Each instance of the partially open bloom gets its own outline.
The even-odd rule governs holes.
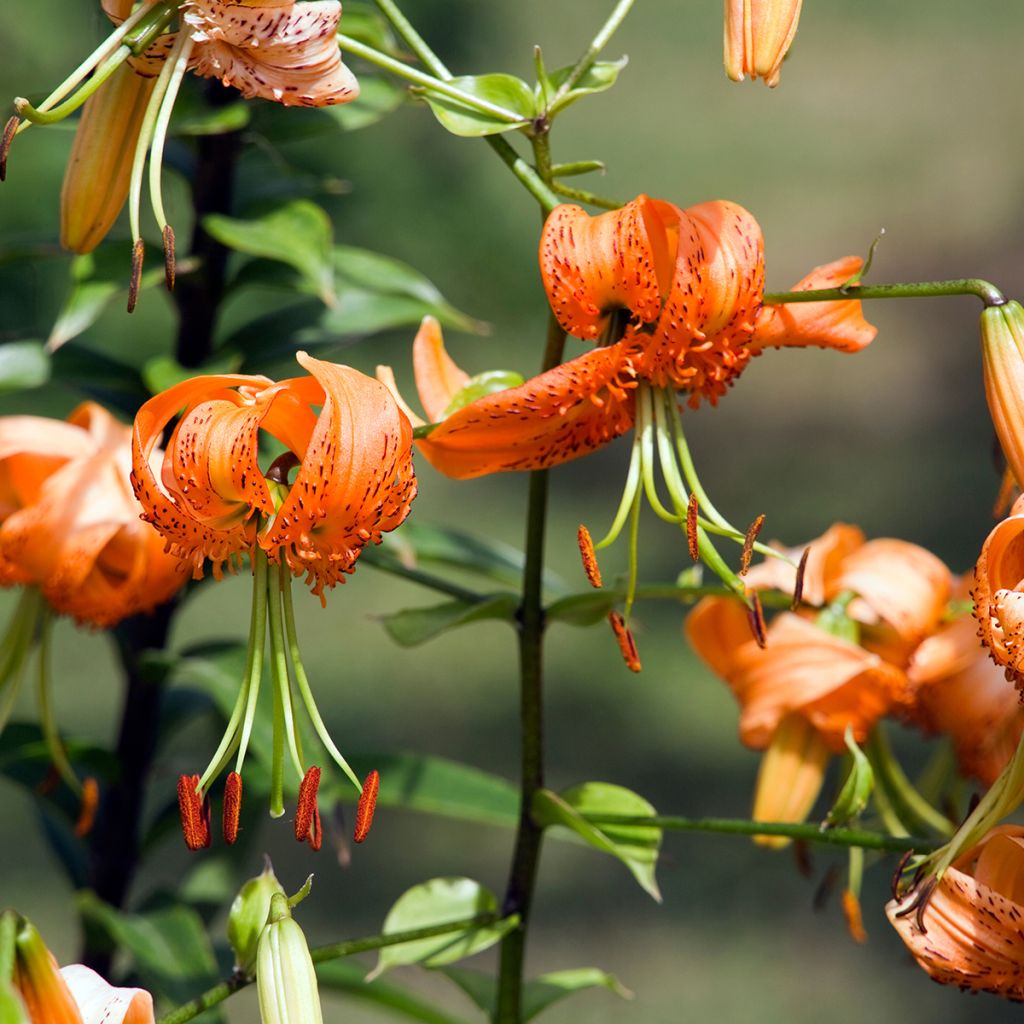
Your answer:
[[[764,252],[760,228],[749,212],[734,203],[716,200],[685,209],[642,195],[618,210],[592,217],[576,206],[562,205],[549,215],[541,237],[539,254],[542,278],[555,317],[566,332],[597,346],[523,383],[466,400],[469,391],[464,374],[446,356],[436,322],[424,321],[413,347],[417,384],[427,416],[443,419],[417,440],[421,451],[440,472],[462,479],[493,472],[547,468],[580,457],[635,427],[632,459],[622,500],[609,532],[593,548],[608,547],[638,510],[643,493],[658,516],[679,526],[687,535],[689,552],[703,561],[739,595],[747,590],[712,545],[709,534],[725,535],[747,549],[766,550],[755,542],[756,531],[738,531],[714,508],[701,487],[683,433],[676,392],[684,392],[691,406],[719,400],[752,358],[766,347],[815,345],[853,352],[870,343],[876,331],[862,317],[858,300],[808,304],[791,312],[764,306]],[[852,257],[815,270],[796,286],[805,290],[849,280],[861,265]],[[632,551],[627,619],[635,580],[636,550]],[[669,496],[665,504],[657,492],[656,467]]]
[[[300,660],[291,597],[291,576],[304,576],[324,604],[326,592],[353,571],[361,551],[405,520],[416,492],[411,456],[412,426],[385,386],[351,368],[321,361],[299,352],[297,359],[308,375],[275,383],[264,377],[240,375],[205,376],[187,380],[154,397],[139,410],[135,423],[132,479],[146,518],[199,576],[208,558],[216,576],[248,554],[254,575],[253,609],[246,676],[222,742],[202,776],[190,782],[184,775],[178,792],[186,840],[193,849],[208,843],[204,797],[214,779],[238,751],[225,800],[224,830],[227,841],[235,839],[241,790],[240,774],[250,736],[260,682],[265,635],[269,629],[276,698],[276,755],[271,798],[272,814],[283,814],[283,748],[286,739],[291,761],[302,784],[296,818],[297,838],[320,844],[316,794],[320,768],[305,766],[292,714],[291,678],[325,748],[362,794],[364,787],[333,744],[318,713]],[[284,450],[264,473],[258,461],[260,439],[276,441]],[[180,414],[160,466],[154,469],[151,455],[168,422]]]
[[[1018,486],[1024,486],[1024,308],[1015,300],[1000,305],[986,307],[981,314],[981,336],[985,390],[993,426],[1010,469]]]
[[[753,79],[762,76],[766,85],[773,87],[778,84],[781,66],[796,34],[801,8],[802,0],[725,0],[724,63],[729,78],[740,82],[747,74]]]
[[[1019,688],[1024,687],[1024,498],[1019,498],[1012,508],[1010,515],[995,526],[986,539],[975,569],[975,586],[973,594],[980,636],[994,661],[1004,669],[1007,677]]]
[[[926,901],[917,901],[911,892],[886,905],[886,915],[922,968],[938,983],[955,985],[965,990],[988,992],[1015,1000],[1024,1000],[1024,963],[1021,952],[1021,921],[1024,917],[1024,827],[1002,826],[990,830],[978,843],[957,857],[931,890]]]
[[[77,964],[58,969],[55,960],[32,923],[8,910],[4,913],[15,917],[15,939],[13,985],[24,1006],[30,1024],[154,1024],[153,998],[147,991],[137,988],[120,988],[109,985],[98,973],[83,965]]]
[[[10,120],[0,151],[0,179],[6,167],[6,150],[16,134],[32,123],[51,123],[66,116],[94,97],[81,122],[62,197],[62,241],[77,251],[87,251],[100,241],[128,196],[134,249],[130,309],[134,307],[142,265],[140,202],[146,155],[150,154],[150,184],[153,212],[163,234],[169,287],[174,280],[174,236],[164,211],[159,172],[170,118],[183,75],[190,70],[203,77],[216,78],[248,98],[259,97],[290,106],[323,106],[349,102],[358,96],[358,83],[342,62],[336,35],[342,8],[338,0],[174,0],[146,0],[133,12],[133,0],[101,0],[102,7],[117,28],[38,108],[21,97],[14,102],[19,116]],[[129,65],[139,75],[157,79],[145,86],[125,72]]]

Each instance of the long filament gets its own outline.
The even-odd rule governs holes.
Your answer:
[[[618,537],[634,503],[640,482],[642,457],[639,434],[635,432],[630,461],[625,484],[620,504],[612,524],[606,536],[594,545],[595,549],[602,549],[612,544]]]
[[[247,750],[254,722],[261,682],[265,642],[268,594],[267,579],[268,572],[266,554],[258,546],[250,557],[253,570],[253,599],[250,626],[250,642],[246,670],[246,685],[248,693],[236,761],[235,771],[240,774]]]
[[[149,160],[149,183],[152,206],[156,221],[162,230],[167,224],[163,202],[161,182],[163,156],[167,132],[171,116],[180,86],[186,72],[194,42],[190,34],[182,31],[175,46],[172,71],[159,110],[155,125]]]
[[[637,400],[638,420],[636,428],[639,433],[641,441],[641,452],[644,489],[652,509],[658,517],[667,522],[678,524],[684,517],[666,510],[658,495],[654,475],[654,441],[656,433],[654,418],[652,411],[652,396],[650,387],[641,384]]]
[[[294,768],[300,781],[305,774],[299,748],[293,711],[289,667],[286,645],[283,633],[282,614],[283,593],[290,582],[290,575],[284,581],[279,574],[277,587],[268,584],[268,600],[271,661],[271,672],[275,685],[275,734],[280,716],[280,722]]]
[[[43,607],[39,619],[37,695],[41,728],[46,746],[52,762],[63,780],[76,795],[81,798],[83,792],[82,785],[71,766],[57,728],[52,705],[50,670],[50,641],[52,618],[48,610]]]

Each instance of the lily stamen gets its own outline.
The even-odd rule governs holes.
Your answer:
[[[578,528],[577,538],[584,570],[589,582],[596,588],[601,588],[603,584],[600,568],[597,559],[593,541],[589,531],[586,526],[581,524]]]
[[[373,770],[366,777],[357,807],[353,840],[356,844],[362,843],[368,836],[373,820],[379,788],[380,777],[378,770]]]
[[[243,789],[242,778],[238,772],[231,771],[226,778],[223,798],[222,821],[222,829],[224,840],[227,845],[232,845],[236,842],[239,830],[239,823]]]
[[[623,616],[615,610],[609,613],[608,619],[617,640],[624,662],[630,670],[635,673],[640,672],[642,667],[635,639]]]
[[[177,792],[184,841],[190,850],[195,851],[210,846],[209,804],[199,792],[199,775],[180,775]]]

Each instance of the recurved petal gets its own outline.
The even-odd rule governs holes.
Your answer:
[[[469,381],[469,375],[459,368],[446,352],[440,324],[434,317],[426,316],[422,321],[413,343],[413,363],[416,385],[421,404],[429,422],[440,421],[453,398]]]
[[[848,352],[857,352],[867,346],[877,334],[877,328],[865,321],[860,300],[849,299],[837,301],[793,303],[763,307],[757,316],[754,333],[748,344],[756,352],[768,347],[799,346],[814,346]],[[848,256],[814,269],[790,290],[801,291],[835,288],[841,286],[860,270],[863,263],[860,257]]]
[[[306,573],[318,595],[353,571],[357,559],[366,543],[380,543],[382,533],[397,527],[407,515],[417,489],[411,461],[412,428],[385,385],[349,367],[321,361],[299,352],[296,359],[314,378],[320,395],[313,400],[323,406],[292,487],[274,519],[258,540],[273,558],[280,550],[294,574]],[[298,387],[307,398],[307,385],[300,381],[284,381],[282,390]]]
[[[358,97],[359,85],[351,72],[342,62],[336,36],[342,6],[335,0],[312,0],[287,6],[258,4],[223,3],[218,0],[194,0],[183,17],[197,43],[191,65],[200,76],[217,78],[249,97],[257,96],[287,105],[322,106],[348,102]]]
[[[987,537],[975,568],[975,616],[979,624],[979,634],[994,660],[1005,668],[1008,676],[1020,687],[1024,668],[1024,577],[1024,499],[1018,499],[1010,515],[994,527]]]
[[[607,325],[610,314],[618,309],[628,310],[641,324],[657,321],[672,280],[678,230],[671,204],[659,203],[642,194],[618,210],[592,217],[579,206],[564,204],[555,208],[546,220],[540,241],[539,256],[542,279],[553,311],[563,329],[580,339],[597,339]]]
[[[416,444],[433,467],[451,477],[466,479],[496,472],[545,468],[570,461],[608,443],[632,427],[634,416],[632,392],[618,380],[623,370],[621,344],[594,349],[519,385],[478,399],[458,410]]]
[[[684,620],[684,632],[692,647],[716,674],[726,680],[732,675],[738,650],[752,639],[746,610],[740,602],[729,598],[707,597],[698,602]]]
[[[149,992],[138,988],[121,988],[112,986],[93,970],[81,964],[74,964],[61,968],[60,973],[77,1004],[82,1018],[82,1024],[153,1024],[154,1018],[153,1000]]]

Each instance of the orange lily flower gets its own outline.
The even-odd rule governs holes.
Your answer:
[[[1020,922],[1024,914],[1024,827],[1002,826],[990,830],[978,843],[955,859],[938,881],[925,902],[912,893],[887,903],[886,915],[922,968],[937,982],[976,992],[983,991],[1016,1000],[1024,1000],[1024,978],[1021,971]]]
[[[1024,532],[1024,496],[1016,501],[1009,516],[996,525],[985,540],[975,571],[975,615],[979,624],[979,634],[992,659],[1005,670],[1006,675],[1020,690],[1024,688],[1024,553],[1021,537]]]
[[[739,595],[747,589],[710,543],[708,532],[722,534],[747,547],[766,550],[720,515],[702,491],[686,447],[675,392],[684,391],[692,407],[704,399],[716,403],[750,360],[766,347],[819,345],[854,352],[872,341],[875,331],[862,317],[858,300],[823,303],[785,315],[763,305],[764,267],[762,232],[751,214],[733,202],[715,201],[684,209],[642,195],[618,210],[592,217],[576,206],[560,205],[547,218],[539,248],[542,277],[554,316],[565,331],[598,346],[520,385],[462,401],[465,377],[445,354],[437,322],[425,320],[413,346],[417,385],[428,416],[444,418],[416,441],[429,462],[445,474],[462,479],[493,472],[547,468],[580,457],[635,427],[633,457],[623,498],[610,531],[594,548],[606,547],[616,539],[643,491],[658,516],[683,528],[691,555],[704,561]],[[798,287],[811,288],[848,278],[861,264],[852,257],[813,271]],[[654,468],[658,465],[671,500],[666,506],[656,492]],[[632,602],[636,555],[632,552],[627,615]]]
[[[753,80],[760,76],[770,88],[778,84],[781,66],[797,32],[802,0],[725,0],[724,61],[728,77],[741,82],[747,73]]]
[[[136,613],[150,611],[173,596],[186,581],[179,560],[166,553],[160,535],[140,521],[141,508],[130,490],[131,428],[120,423],[96,403],[85,402],[63,422],[32,416],[0,417],[0,580],[35,584],[54,610],[89,625],[105,629]]]
[[[321,769],[304,763],[293,717],[292,681],[325,748],[362,795],[364,787],[332,742],[315,705],[299,655],[290,592],[291,576],[302,574],[325,605],[325,590],[345,581],[366,544],[375,543],[404,520],[417,491],[411,456],[412,428],[385,386],[351,368],[321,361],[299,352],[296,359],[309,375],[275,383],[259,376],[221,375],[189,379],[152,398],[139,411],[135,420],[132,479],[146,519],[164,536],[169,547],[199,574],[208,558],[217,577],[248,554],[254,574],[253,611],[246,676],[222,742],[201,777],[179,781],[179,798],[186,841],[194,849],[209,842],[204,795],[237,749],[237,759],[225,796],[224,833],[229,842],[235,840],[241,795],[241,772],[255,712],[266,632],[270,634],[272,672],[276,689],[275,764],[272,779],[271,814],[283,814],[283,750],[285,741],[301,784],[296,837],[320,845],[316,793]],[[264,473],[257,459],[261,433],[287,449]],[[160,466],[152,466],[155,447],[170,419],[180,414]]]
[[[791,613],[782,613],[769,624],[764,647],[751,638],[745,608],[729,598],[706,598],[696,605],[685,622],[686,635],[696,652],[730,687],[741,706],[740,739],[749,748],[767,750],[758,779],[753,816],[758,821],[804,821],[819,793],[830,756],[845,750],[844,737],[848,728],[857,742],[863,741],[880,718],[889,712],[907,686],[903,671],[854,643],[825,631],[806,619]],[[760,837],[762,845],[783,846],[788,841],[777,837]]]
[[[25,919],[18,917],[15,935],[14,987],[24,1005],[30,1024],[153,1024],[155,1018],[152,998],[149,992],[139,988],[120,988],[112,986],[90,968],[77,964],[58,969],[56,962],[35,927]]]
[[[991,786],[1011,759],[1024,732],[1024,709],[1014,688],[1007,683],[1003,673],[988,657],[978,638],[976,621],[966,612],[926,638],[914,652],[907,672],[912,694],[907,717],[928,732],[948,735],[952,741],[961,773]],[[966,592],[962,585],[957,592]]]

